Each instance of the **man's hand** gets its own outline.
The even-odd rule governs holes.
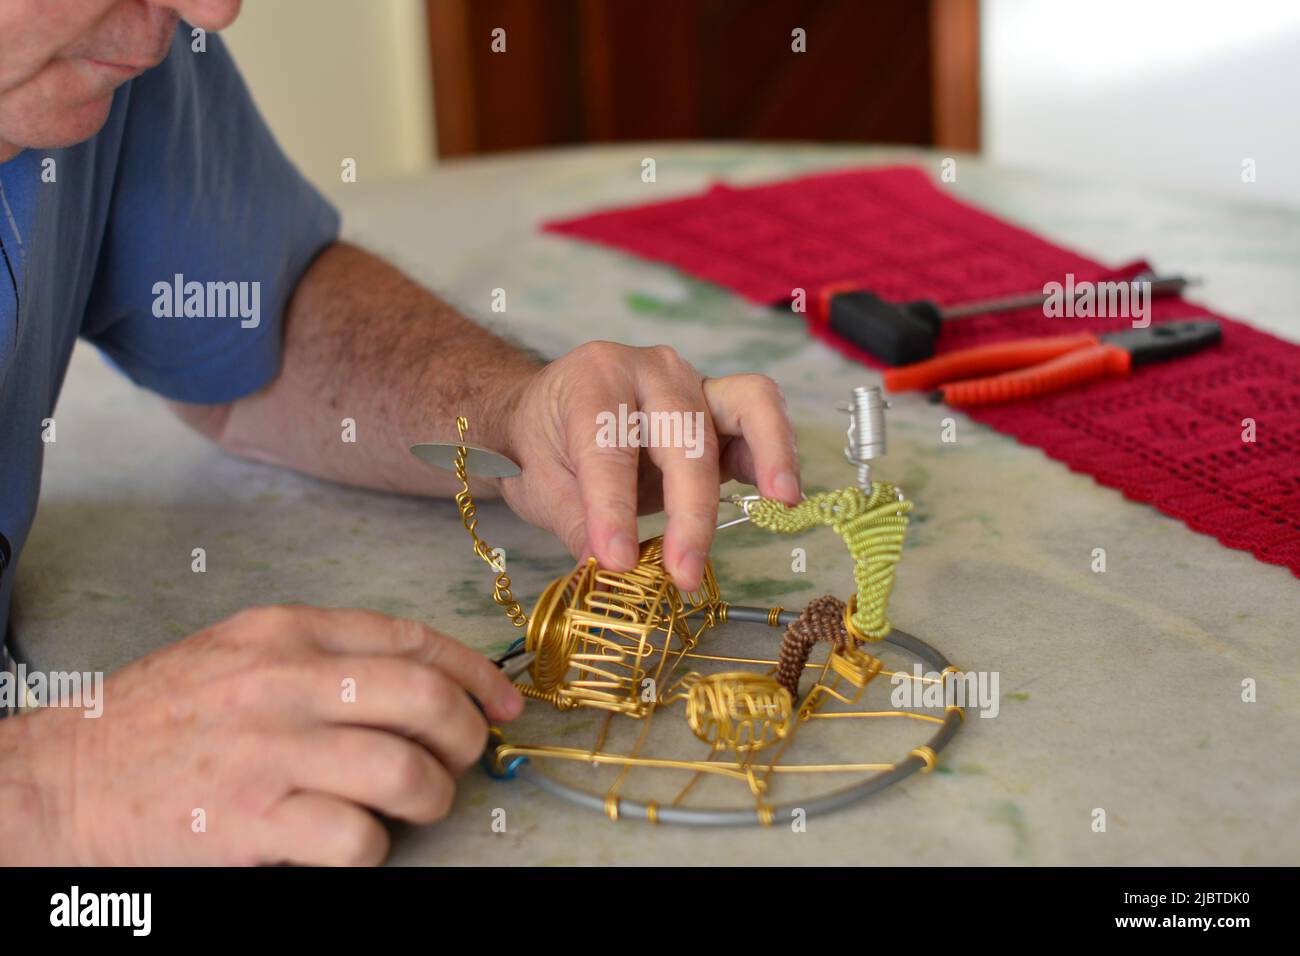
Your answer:
[[[300,281],[288,310],[282,373],[267,389],[224,406],[172,405],[184,420],[234,452],[351,484],[415,494],[455,494],[455,477],[418,461],[407,451],[413,442],[456,439],[455,418],[469,417],[472,442],[507,453],[523,467],[523,476],[498,483],[502,494],[520,515],[558,535],[575,556],[593,554],[607,567],[626,570],[636,561],[636,514],[665,509],[668,518],[664,548],[666,567],[680,588],[697,587],[716,523],[719,484],[733,477],[757,486],[761,494],[793,504],[801,497],[794,435],[780,391],[772,380],[758,374],[706,379],[668,347],[632,348],[605,342],[590,342],[545,366],[468,319],[383,261],[340,242],[323,252]],[[617,414],[621,403],[630,411],[703,413],[702,455],[690,458],[681,447],[603,447],[597,443],[599,413]],[[342,442],[340,427],[346,417],[356,424],[356,442]],[[498,482],[475,482],[476,496],[492,494]]]
[[[121,670],[106,682],[104,716],[86,720],[80,711],[51,709],[4,721],[0,733],[5,769],[0,785],[6,811],[25,812],[32,821],[23,861],[12,844],[4,853],[7,861],[87,865],[257,864],[262,863],[375,864],[388,853],[388,832],[372,812],[417,823],[433,822],[449,813],[457,777],[477,760],[487,740],[487,723],[469,695],[475,696],[493,721],[510,720],[522,711],[522,698],[495,666],[480,654],[415,622],[358,610],[272,607],[248,610]]]
[[[594,554],[603,566],[616,570],[629,570],[638,558],[636,514],[665,510],[667,520],[664,538],[664,564],[679,588],[692,591],[699,586],[718,517],[720,484],[734,477],[758,487],[760,493],[794,505],[801,496],[795,437],[779,387],[771,379],[755,374],[706,379],[669,347],[637,348],[594,341],[580,347],[525,378],[504,401],[506,411],[500,416],[507,452],[523,467],[522,476],[501,481],[503,498],[520,516],[554,532],[576,557]],[[697,447],[639,447],[598,442],[601,416],[618,416],[621,404],[630,412],[676,413],[692,428],[698,412],[704,428]]]

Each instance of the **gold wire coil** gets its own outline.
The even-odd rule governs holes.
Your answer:
[[[699,676],[690,684],[686,704],[686,716],[688,724],[697,737],[718,751],[729,750],[741,754],[759,750],[785,738],[793,725],[793,703],[789,692],[769,676],[752,672],[736,671]]]
[[[542,691],[551,692],[559,689],[568,671],[578,638],[567,626],[566,611],[582,600],[591,589],[594,560],[576,567],[568,576],[556,579],[543,592],[534,608],[525,637],[526,649],[537,654],[530,670],[534,686]]]
[[[527,626],[527,615],[513,596],[511,589],[511,581],[491,547],[477,535],[477,510],[471,494],[466,464],[468,448],[463,444],[457,449],[454,460],[454,471],[462,486],[455,499],[463,525],[471,537],[474,552],[498,574],[494,580],[493,601],[503,608],[514,627]],[[468,429],[468,418],[459,415],[456,422],[459,439],[463,443]]]
[[[671,655],[680,655],[695,647],[702,632],[718,623],[719,593],[711,565],[707,562],[699,589],[683,595],[673,584],[662,564],[662,538],[656,537],[641,543],[637,565],[625,573],[600,568],[592,558],[547,587],[532,612],[526,635],[526,648],[537,655],[529,670],[537,688],[572,706],[588,706],[640,717],[655,705],[657,694],[646,695],[646,678]]]
[[[923,773],[928,773],[933,770],[937,761],[937,757],[935,751],[928,745],[922,745],[909,752],[909,756],[915,756],[920,758],[925,764],[921,771]]]
[[[514,685],[523,696],[548,703],[562,711],[570,710],[577,706],[577,702],[569,698],[559,690],[545,691],[541,690],[533,685],[515,681]]]
[[[844,619],[844,627],[854,642],[866,642],[871,640],[857,625],[854,620],[857,604],[857,594],[850,596],[845,604]]]
[[[829,657],[829,664],[832,670],[859,690],[880,673],[884,662],[859,648],[846,646],[845,648],[833,650]]]

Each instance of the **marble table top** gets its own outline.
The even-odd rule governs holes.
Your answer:
[[[1260,563],[958,414],[906,397],[889,412],[890,450],[876,474],[901,483],[918,506],[891,604],[891,618],[966,669],[1000,674],[999,716],[969,719],[933,774],[916,776],[866,803],[806,826],[708,832],[611,821],[519,784],[468,774],[451,817],[439,826],[398,830],[393,863],[452,863],[1243,864],[1300,863],[1300,585],[1286,569]],[[15,651],[35,669],[112,670],[252,604],[291,602],[364,607],[422,620],[488,652],[515,636],[489,598],[490,580],[467,546],[453,504],[351,490],[228,456],[207,444],[80,344],[57,410],[58,442],[48,447],[41,507],[18,571]],[[347,236],[390,258],[464,309],[550,356],[594,338],[674,346],[708,375],[758,370],[781,382],[797,425],[807,485],[830,489],[853,478],[840,455],[846,418],[834,407],[879,376],[809,339],[795,318],[752,306],[673,270],[538,231],[541,221],[608,206],[688,194],[717,179],[746,184],[817,170],[912,160],[938,173],[938,154],[904,149],[689,144],[583,148],[451,163],[415,180],[337,186]],[[1005,169],[960,156],[954,194],[1109,263],[1138,257],[1206,279],[1195,298],[1293,340],[1300,340],[1300,213],[1264,204],[1103,185]],[[790,541],[744,529],[721,533],[712,557],[726,597],[741,603],[796,605],[817,593],[848,593],[848,565],[834,536],[807,539],[807,572],[790,573]],[[481,507],[481,531],[507,549],[516,594],[531,599],[572,563],[559,544],[494,503]],[[940,419],[955,415],[958,441],[941,442]],[[490,313],[492,289],[508,290],[508,312]],[[208,572],[191,573],[191,549],[206,548]],[[639,179],[644,156],[657,159],[657,183]],[[1107,572],[1091,570],[1093,548],[1106,548]],[[1257,702],[1241,701],[1244,679],[1257,682]],[[1106,809],[1107,831],[1093,832],[1093,809]]]

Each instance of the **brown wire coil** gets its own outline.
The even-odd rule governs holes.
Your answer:
[[[776,679],[778,684],[788,692],[792,699],[798,699],[800,679],[814,644],[821,642],[831,643],[836,651],[850,649],[852,645],[844,624],[845,602],[832,595],[824,595],[809,602],[797,619],[787,627],[781,643]]]

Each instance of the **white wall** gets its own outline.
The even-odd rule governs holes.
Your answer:
[[[1065,171],[1085,178],[1161,184],[1236,198],[1280,201],[1300,208],[1300,3],[1293,0],[982,0],[984,151],[991,160],[1013,166]],[[1242,183],[1242,165],[1245,158],[1255,159],[1256,183]]]
[[[223,33],[257,103],[287,153],[314,182],[330,188],[339,183],[342,158],[356,158],[359,178],[386,177],[423,169],[434,161],[434,131],[424,3],[419,0],[245,0],[240,18]]]

